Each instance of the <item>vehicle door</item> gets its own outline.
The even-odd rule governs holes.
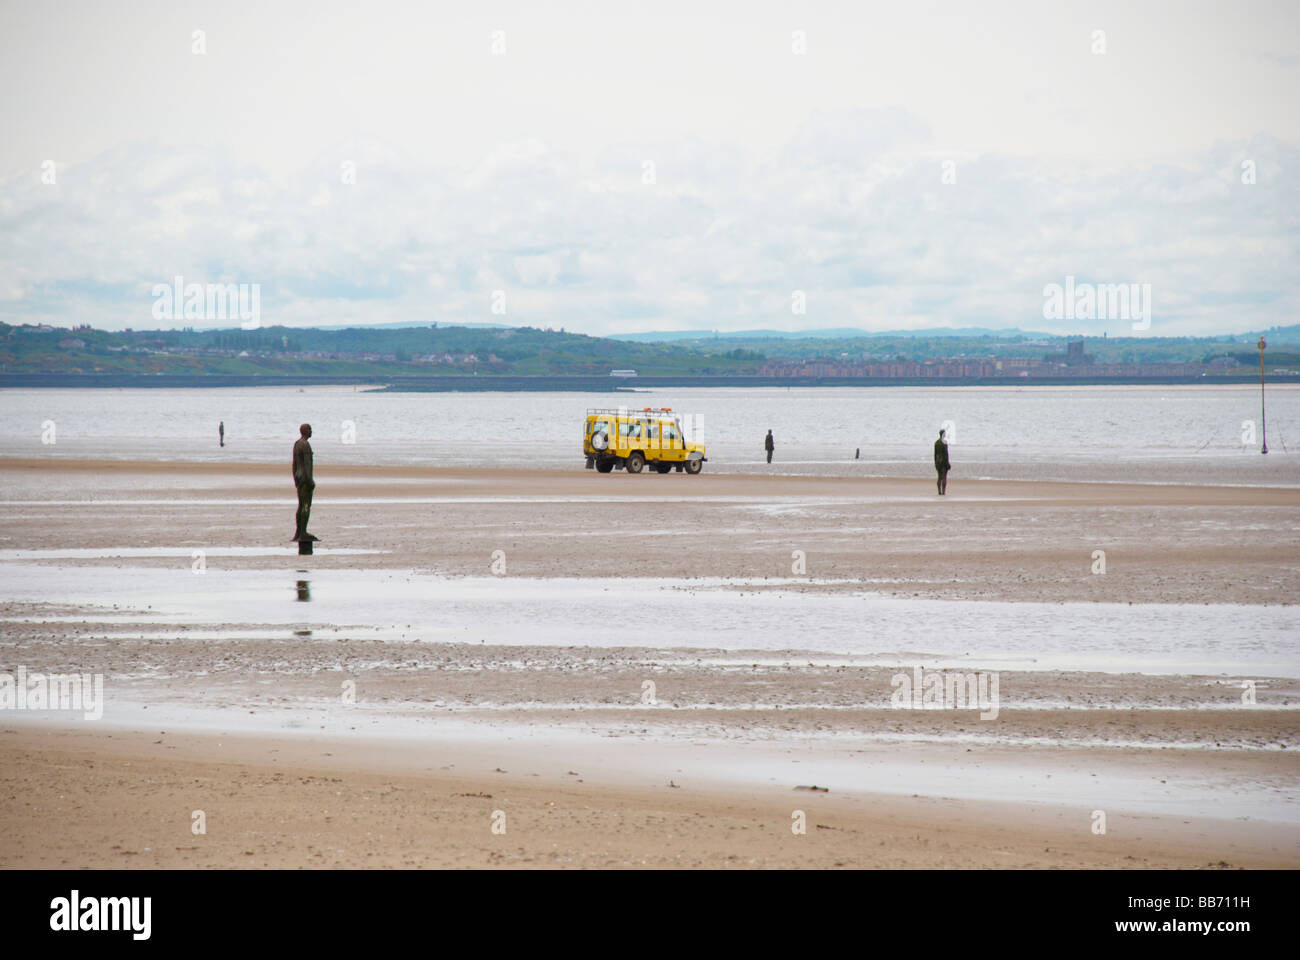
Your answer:
[[[648,455],[649,449],[648,435],[649,431],[649,422],[641,419],[629,421],[627,437],[627,446],[629,450],[640,450]]]
[[[659,458],[671,462],[682,462],[685,458],[684,439],[681,435],[675,422],[671,421],[660,421],[660,445]]]

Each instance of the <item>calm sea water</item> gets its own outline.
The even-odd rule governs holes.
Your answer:
[[[1271,387],[1267,395],[1269,457],[1260,456],[1259,388],[1213,386],[1101,387],[1027,387],[871,388],[721,388],[589,393],[385,393],[350,387],[188,389],[0,390],[0,457],[65,457],[286,462],[300,422],[312,422],[317,462],[582,468],[580,429],[588,407],[670,407],[686,416],[686,426],[708,445],[709,471],[898,476],[922,475],[930,471],[931,447],[941,425],[949,427],[954,476],[1294,485],[1300,482],[1300,386]],[[765,464],[762,442],[768,428],[774,431],[777,456],[771,469]],[[226,447],[217,446],[220,421],[225,423]]]

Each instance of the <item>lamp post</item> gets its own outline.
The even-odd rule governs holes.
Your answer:
[[[1268,454],[1266,438],[1265,403],[1264,388],[1264,352],[1266,345],[1265,338],[1261,335],[1258,345],[1260,353],[1261,402],[1261,435],[1262,445],[1261,454]]]

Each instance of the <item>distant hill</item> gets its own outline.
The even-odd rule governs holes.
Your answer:
[[[279,376],[415,377],[430,376],[608,376],[612,369],[634,369],[642,376],[754,376],[770,361],[921,362],[938,359],[982,360],[1016,358],[1039,359],[1062,352],[1069,337],[1014,330],[978,328],[867,332],[852,328],[830,328],[800,333],[760,330],[690,338],[688,333],[596,337],[559,330],[489,324],[458,325],[402,323],[352,327],[106,331],[84,326],[71,329],[0,323],[0,372],[15,374],[85,374]],[[1258,364],[1258,333],[1213,337],[1087,337],[1085,351],[1099,363],[1201,363],[1223,357]],[[1267,366],[1293,366],[1300,346],[1300,324],[1267,329]]]
[[[403,376],[457,376],[481,374],[607,376],[613,368],[635,369],[642,375],[691,375],[712,376],[751,373],[764,356],[740,348],[704,352],[676,345],[628,343],[557,330],[483,325],[381,325],[335,329],[287,327],[111,331],[0,324],[0,372],[43,373],[288,375]]]
[[[1261,334],[1269,345],[1276,343],[1300,343],[1300,324],[1281,327],[1275,327],[1245,336],[1256,341]]]
[[[764,329],[737,331],[692,330],[686,331],[662,331],[611,335],[610,339],[635,342],[670,342],[685,341],[698,342],[727,339],[762,340],[768,339],[803,340],[893,337],[969,337],[988,336],[1000,338],[1028,337],[1033,338],[1046,338],[1060,335],[1022,331],[1014,328],[999,329],[969,327],[965,328],[927,328],[914,330],[870,331],[859,328],[822,328],[800,331],[787,331]]]
[[[394,321],[369,324],[365,325],[364,329],[398,329],[425,328],[436,325],[428,321]],[[491,329],[522,329],[509,324],[495,323],[458,323],[452,324],[442,323],[440,326]],[[337,325],[321,325],[310,328],[325,331],[335,331],[358,328],[358,324],[339,324]]]

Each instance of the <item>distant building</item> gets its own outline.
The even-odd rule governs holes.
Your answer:
[[[1050,353],[1045,355],[1043,359],[1046,363],[1064,364],[1071,367],[1091,365],[1093,361],[1093,357],[1084,353],[1084,339],[1072,341],[1067,344],[1067,350],[1064,354],[1060,353]]]
[[[765,377],[972,380],[1003,377],[1065,377],[1076,378],[1153,377],[1189,377],[1203,374],[1206,368],[1197,363],[1095,364],[1089,355],[1083,354],[1080,340],[1071,353],[1059,354],[1055,363],[1020,357],[979,359],[963,358],[931,359],[922,362],[906,361],[884,362],[845,362],[815,358],[799,360],[781,359],[769,360],[758,369],[758,374]],[[1072,354],[1075,362],[1068,362]]]

